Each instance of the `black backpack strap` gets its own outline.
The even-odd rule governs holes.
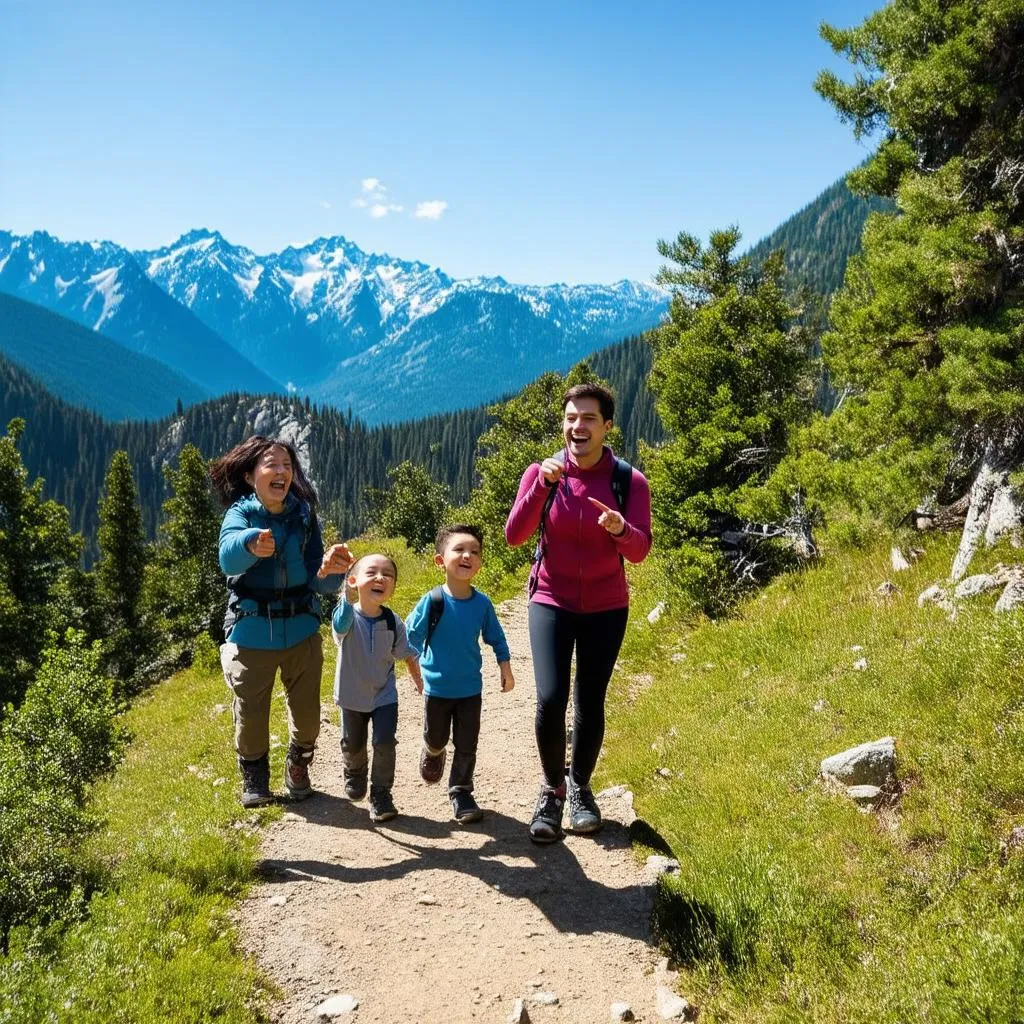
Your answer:
[[[427,628],[423,648],[424,655],[428,649],[432,637],[443,614],[445,605],[444,592],[440,585],[430,590]]]
[[[396,617],[393,611],[386,606],[382,605],[380,610],[385,620],[386,626],[393,633],[392,652],[397,648],[398,639],[398,631]]]
[[[528,593],[531,598],[537,587],[539,572],[539,567],[546,551],[544,536],[546,520],[556,497],[561,482],[561,478],[550,486],[542,510],[538,528],[538,535],[532,560],[533,564],[528,583]],[[566,464],[566,453],[564,449],[550,457],[560,464],[564,468]]]
[[[611,487],[620,513],[625,513],[629,497],[633,468],[626,460],[616,457],[613,468],[611,480]]]

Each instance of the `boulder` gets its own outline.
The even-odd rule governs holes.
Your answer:
[[[892,785],[896,777],[895,739],[890,736],[860,745],[822,760],[820,767],[821,774],[825,779],[846,787],[868,785],[883,788]]]
[[[958,583],[954,591],[954,597],[958,599],[967,599],[994,589],[1000,586],[1001,582],[996,575],[987,573],[968,576]]]
[[[1009,581],[996,603],[995,611],[999,613],[1010,612],[1024,605],[1024,578],[1017,576]]]

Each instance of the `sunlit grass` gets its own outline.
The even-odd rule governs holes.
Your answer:
[[[655,564],[633,575],[635,613],[614,690],[600,782],[629,782],[640,814],[669,842],[682,871],[660,889],[656,922],[669,949],[684,968],[683,988],[703,1006],[702,1020],[922,1021],[1015,1021],[1024,1016],[1024,856],[1000,860],[1000,843],[1024,817],[1024,634],[1020,615],[993,616],[996,593],[967,603],[953,622],[935,606],[917,609],[916,594],[949,571],[953,541],[939,539],[911,571],[894,575],[885,552],[833,554],[816,569],[781,579],[726,621],[689,627],[670,618],[650,627],[642,614],[667,594]],[[885,735],[895,736],[905,793],[894,815],[863,815],[847,800],[827,794],[815,780],[822,757]],[[901,587],[895,597],[880,597],[875,588],[889,578]]]

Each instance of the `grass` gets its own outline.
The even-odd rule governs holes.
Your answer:
[[[154,688],[129,710],[125,722],[133,737],[127,756],[112,778],[97,789],[96,807],[107,823],[85,855],[96,863],[102,887],[92,896],[85,920],[45,932],[16,931],[10,956],[0,962],[0,1023],[5,1024],[177,1024],[252,1024],[266,1020],[272,988],[240,950],[236,930],[237,904],[255,878],[260,827],[281,814],[279,806],[244,812],[238,803],[238,775],[232,744],[230,696],[219,670],[216,651],[210,649],[199,664]],[[399,563],[399,586],[392,604],[402,615],[436,582],[438,573],[425,557],[408,551],[402,542],[370,541],[357,546],[359,554],[386,548]],[[273,708],[271,760],[279,788],[288,731],[283,694],[278,687]],[[323,701],[329,701],[335,644],[326,638]]]
[[[1020,615],[993,616],[994,595],[971,600],[953,621],[935,606],[917,609],[916,594],[949,571],[954,541],[939,538],[912,571],[893,575],[886,552],[832,554],[817,569],[782,578],[723,623],[682,624],[666,618],[652,628],[641,614],[668,593],[656,563],[633,575],[635,614],[615,683],[600,782],[629,782],[642,817],[665,839],[681,863],[680,875],[659,886],[655,925],[682,970],[682,989],[702,1007],[702,1021],[818,1021],[822,1022],[1017,1021],[1024,1020],[1024,856],[1001,857],[1000,843],[1024,817],[1024,632]],[[866,816],[815,781],[822,757],[886,735],[895,736],[904,792],[897,811]],[[875,589],[886,578],[898,583],[900,592],[885,599]]]

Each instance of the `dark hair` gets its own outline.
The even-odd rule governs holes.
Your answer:
[[[567,390],[563,395],[562,406],[564,412],[568,403],[583,398],[596,399],[599,403],[602,419],[606,421],[614,419],[615,400],[614,395],[609,389],[597,383],[589,382],[575,385]]]
[[[479,542],[482,553],[484,540],[482,530],[479,526],[468,524],[452,524],[441,527],[435,539],[435,550],[439,555],[444,553],[447,543],[451,536],[459,534],[464,534],[472,536]]]
[[[398,567],[395,559],[391,556],[383,552],[371,552],[373,553],[361,556],[349,569],[346,573],[346,577],[355,575],[361,562],[368,558],[382,558],[387,560],[391,564],[393,571],[396,584],[398,580]]]
[[[308,504],[311,510],[316,510],[318,503],[317,493],[305,474],[294,447],[290,442],[260,435],[253,435],[227,452],[211,464],[210,475],[215,492],[226,508],[240,498],[253,493],[253,487],[245,479],[246,474],[252,473],[257,464],[267,451],[274,447],[281,447],[287,451],[292,465],[292,479],[290,492]]]

